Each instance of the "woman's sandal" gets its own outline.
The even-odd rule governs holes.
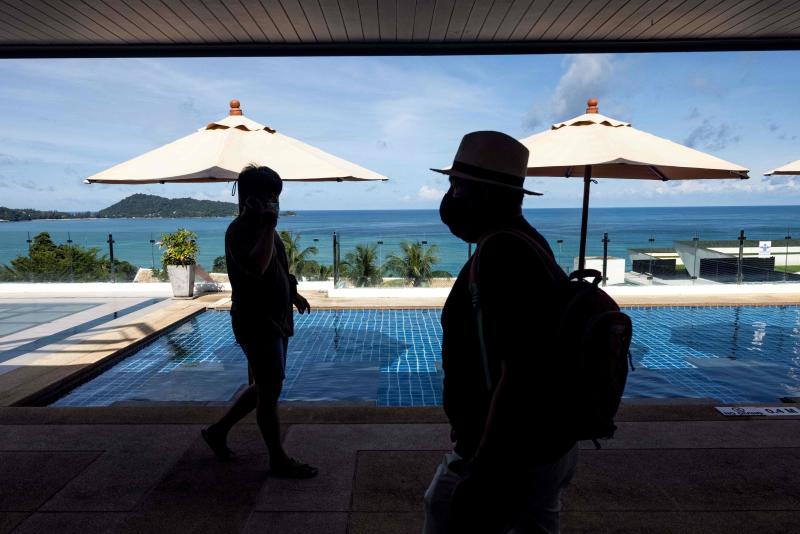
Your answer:
[[[279,478],[302,479],[309,479],[315,477],[318,473],[318,469],[307,464],[303,464],[292,458],[289,458],[288,460],[277,465],[272,465],[268,473],[271,476]]]
[[[236,454],[229,448],[228,448],[224,440],[222,441],[216,439],[210,431],[210,426],[201,430],[201,436],[217,457],[218,459],[226,461],[236,459]]]

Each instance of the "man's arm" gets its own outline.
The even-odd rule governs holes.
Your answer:
[[[509,369],[509,363],[504,360],[501,364],[501,374],[492,396],[489,412],[483,434],[476,456],[478,462],[485,461],[492,463],[508,454],[512,453],[517,441],[511,431],[525,423],[510,416],[513,411],[514,372]]]

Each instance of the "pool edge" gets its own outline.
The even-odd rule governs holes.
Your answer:
[[[57,365],[44,365],[53,353],[45,353],[41,359],[0,375],[0,406],[14,407],[29,406],[44,406],[80,384],[90,379],[120,360],[136,349],[195,316],[209,309],[206,299],[199,298],[191,301],[174,301],[165,308],[156,310],[130,323],[120,325],[109,332],[100,333],[96,336],[81,341],[76,345],[82,348],[84,352],[75,352],[71,361]],[[114,334],[122,335],[134,332],[130,338],[115,338]],[[93,344],[100,349],[91,350]],[[103,344],[111,346],[103,348]]]

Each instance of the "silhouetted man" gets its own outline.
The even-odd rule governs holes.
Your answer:
[[[288,339],[293,333],[293,304],[301,314],[310,310],[309,302],[296,291],[297,280],[288,271],[288,261],[283,243],[275,229],[279,213],[279,196],[282,190],[282,181],[276,172],[269,168],[252,165],[245,168],[238,177],[239,215],[228,227],[225,237],[226,262],[232,290],[231,322],[236,340],[246,354],[253,383],[243,391],[220,421],[203,430],[202,436],[217,456],[228,460],[234,455],[227,445],[227,435],[235,424],[255,408],[258,425],[269,452],[270,475],[293,478],[311,478],[317,474],[317,469],[289,457],[281,445],[277,404],[284,380]]]
[[[513,138],[498,132],[475,132],[464,136],[451,169],[436,170],[450,176],[450,187],[441,202],[440,217],[454,235],[470,243],[478,243],[477,251],[460,271],[442,312],[444,389],[443,406],[451,424],[454,451],[446,455],[425,495],[425,533],[559,532],[560,490],[568,484],[576,466],[577,446],[561,427],[567,414],[559,412],[552,365],[560,353],[552,341],[555,285],[547,269],[554,265],[553,253],[546,241],[522,216],[523,193],[535,194],[523,188],[529,151]],[[471,280],[479,293],[480,319],[472,298]]]

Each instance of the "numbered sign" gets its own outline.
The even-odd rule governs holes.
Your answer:
[[[728,416],[800,416],[800,408],[792,407],[715,407],[722,414]]]

